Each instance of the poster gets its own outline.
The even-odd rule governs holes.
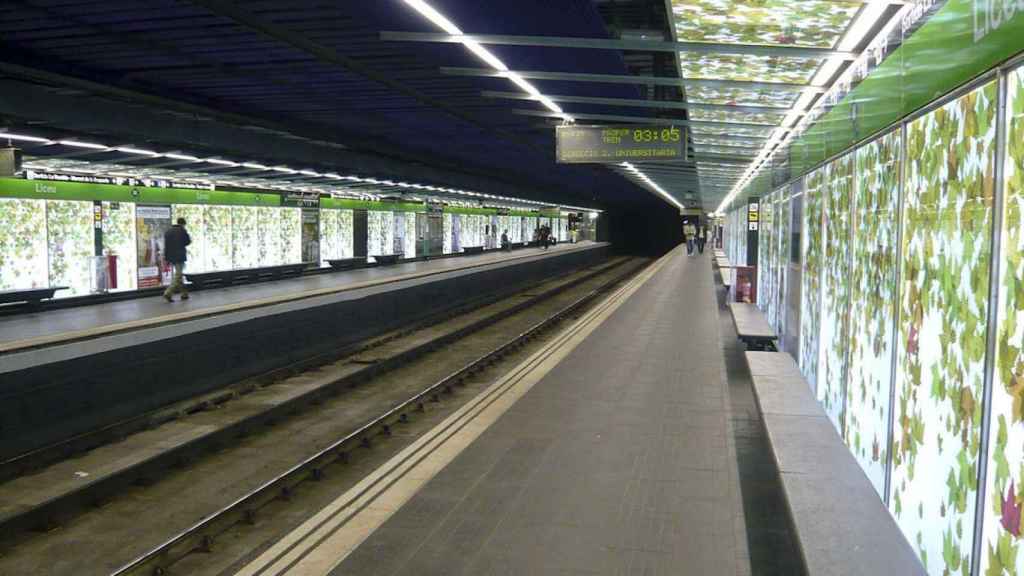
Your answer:
[[[138,285],[140,289],[159,286],[169,281],[170,271],[163,258],[164,248],[164,234],[171,226],[171,206],[152,206],[138,205],[136,209],[138,269]]]
[[[320,209],[303,208],[301,214],[301,261],[304,262],[319,265],[321,257],[320,254]]]

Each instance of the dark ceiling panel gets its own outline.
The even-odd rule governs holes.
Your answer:
[[[511,113],[515,109],[538,109],[538,104],[482,98],[481,91],[513,89],[505,79],[444,76],[438,70],[443,66],[481,66],[480,62],[458,45],[418,45],[379,41],[381,30],[434,31],[433,27],[398,0],[358,2],[274,0],[239,2],[40,0],[10,0],[0,4],[0,43],[0,59],[235,114],[294,125],[297,134],[310,124],[335,135],[337,141],[351,148],[375,153],[392,150],[399,156],[489,172],[527,188],[543,190],[553,202],[595,198],[606,205],[653,206],[659,200],[613,173],[600,167],[555,165],[552,130],[536,119]],[[605,21],[613,16],[620,25],[640,26],[652,22],[652,8],[662,0],[618,2],[618,16],[603,3],[601,12],[591,0],[471,2],[463,0],[432,0],[468,33],[487,33],[599,37],[608,36]],[[656,65],[648,58],[608,51],[577,51],[547,48],[499,46],[492,50],[513,69],[540,69],[622,75]],[[538,88],[548,93],[625,98],[644,97],[647,87],[537,81]],[[404,87],[402,91],[307,49],[310,42]],[[238,7],[281,33],[270,34],[230,16]],[[594,104],[574,106],[580,113],[613,114],[617,111]]]

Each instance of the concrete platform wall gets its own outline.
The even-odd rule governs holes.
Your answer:
[[[541,258],[504,263],[370,288],[289,305],[288,310],[279,310],[243,319],[228,314],[202,330],[189,332],[180,324],[158,328],[169,335],[156,339],[139,337],[138,342],[77,357],[0,374],[0,459],[9,458],[253,376],[349,345],[483,296],[510,292],[573,268],[597,263],[609,255],[608,245],[583,250],[551,254]]]

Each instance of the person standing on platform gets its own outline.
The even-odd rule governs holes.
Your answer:
[[[703,254],[707,238],[707,230],[706,226],[700,226],[698,229],[697,242],[697,246],[699,254]]]
[[[162,296],[169,302],[173,302],[173,294],[180,292],[182,301],[190,298],[184,282],[184,269],[187,258],[187,246],[191,244],[191,239],[185,227],[186,223],[184,218],[178,218],[177,223],[167,230],[164,237],[164,258],[173,268],[172,281]]]
[[[687,254],[692,256],[693,252],[696,234],[696,227],[691,223],[689,222],[684,225],[684,238],[686,242],[687,246]]]
[[[507,230],[502,232],[501,239],[501,248],[506,251],[510,251],[511,247],[508,236]]]
[[[540,234],[540,240],[544,250],[548,250],[549,246],[549,236],[550,232],[548,228],[545,226],[541,227]]]

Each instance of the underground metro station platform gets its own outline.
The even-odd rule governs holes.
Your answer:
[[[1024,14],[1015,3],[990,0],[384,0],[377,2],[112,1],[14,0],[0,9],[0,576],[672,575],[694,576],[1010,576],[1023,573],[1024,449],[1021,208],[1024,204]]]

